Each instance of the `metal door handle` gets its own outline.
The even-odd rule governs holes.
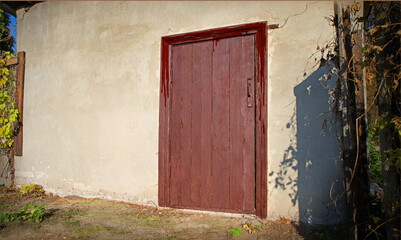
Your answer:
[[[253,105],[253,96],[254,92],[253,83],[254,82],[253,79],[249,78],[247,80],[247,105],[250,109]]]

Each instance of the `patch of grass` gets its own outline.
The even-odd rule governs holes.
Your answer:
[[[85,212],[80,209],[76,208],[70,208],[66,210],[63,210],[59,213],[63,216],[69,219],[75,216],[82,216],[86,214]]]
[[[81,239],[85,239],[89,238],[92,234],[92,230],[91,232],[90,229],[82,227],[75,229],[74,232],[80,240]]]
[[[268,228],[268,226],[266,225],[255,225],[256,228],[260,230]]]
[[[161,220],[161,216],[159,215],[152,215],[148,216],[144,214],[139,214],[139,213],[135,215],[136,218],[142,220],[146,221],[146,223],[155,221],[159,221]]]
[[[3,209],[14,206],[10,204],[8,205],[6,205],[0,206],[0,209]]]
[[[28,204],[23,208],[25,209],[15,211],[7,212],[0,215],[0,222],[10,222],[16,220],[27,220],[39,222],[43,221],[44,216],[46,213],[45,209],[48,207],[43,205],[38,205]]]
[[[152,215],[146,218],[147,223],[149,221],[160,221],[161,219],[160,215]]]
[[[76,234],[77,234],[79,239],[86,238],[87,238],[91,237],[94,232],[102,231],[106,231],[111,230],[111,228],[104,226],[100,225],[96,225],[98,226],[88,227],[80,227],[75,229],[74,232]]]
[[[176,236],[169,236],[164,238],[162,239],[164,240],[181,240]]]
[[[106,231],[111,229],[105,226],[99,225],[97,226],[95,226],[89,229],[93,230],[91,231]]]
[[[232,236],[237,237],[242,235],[243,234],[241,228],[233,228],[228,231]]]
[[[74,226],[79,226],[80,224],[78,221],[70,219],[69,219],[65,221],[64,224]]]
[[[62,224],[73,226],[80,226],[80,223],[76,220],[73,218],[76,216],[84,216],[86,213],[77,208],[72,207],[72,208],[56,210],[54,215],[62,221]]]

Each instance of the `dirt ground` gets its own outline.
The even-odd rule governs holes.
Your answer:
[[[334,229],[319,230],[302,227],[287,220],[283,219],[274,222],[260,219],[254,216],[246,215],[239,217],[232,217],[203,213],[197,213],[173,209],[144,206],[109,200],[80,198],[75,196],[59,197],[42,194],[29,194],[21,195],[20,190],[3,188],[0,192],[0,214],[21,209],[28,204],[43,205],[47,206],[43,221],[39,222],[18,220],[0,223],[0,239],[161,239],[165,240],[182,239],[329,239],[346,239]],[[243,235],[233,236],[229,231],[235,229]],[[249,233],[244,226],[246,222],[255,233]]]

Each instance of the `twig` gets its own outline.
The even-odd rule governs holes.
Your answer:
[[[367,239],[373,232],[376,232],[376,230],[388,222],[391,221],[396,220],[394,219],[400,218],[400,216],[396,216],[396,217],[391,218],[382,223],[374,229],[366,236],[365,237],[363,240]]]

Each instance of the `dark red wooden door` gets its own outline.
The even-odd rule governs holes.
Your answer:
[[[255,213],[255,99],[254,95],[255,71],[255,34],[174,45],[171,49],[171,61],[170,65],[172,86],[171,93],[170,151],[169,205],[175,207],[249,213]]]

